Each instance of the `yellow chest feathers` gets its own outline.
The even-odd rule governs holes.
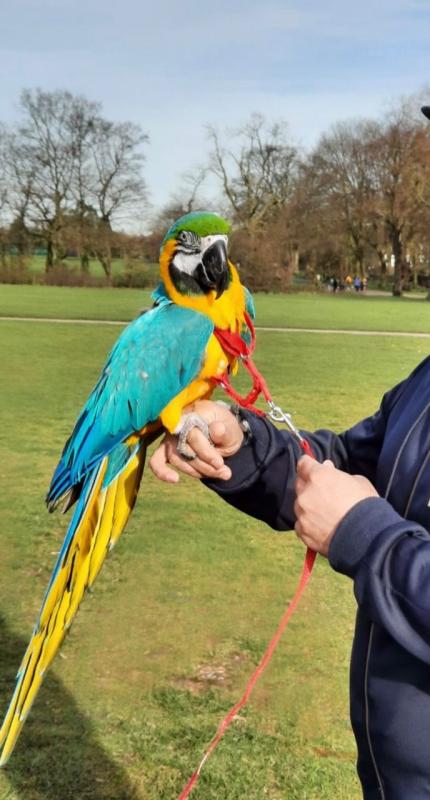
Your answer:
[[[232,362],[226,355],[222,349],[216,337],[212,334],[207,345],[204,361],[199,375],[168,404],[163,411],[160,416],[162,424],[169,432],[174,433],[179,423],[184,408],[199,399],[206,399],[210,397],[215,389],[215,385],[211,379],[222,375],[230,364],[233,373],[237,372],[237,361]]]

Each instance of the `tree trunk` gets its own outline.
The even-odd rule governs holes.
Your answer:
[[[292,273],[297,274],[299,273],[300,263],[300,254],[299,247],[297,244],[293,244],[292,247]]]
[[[386,255],[384,251],[378,248],[376,248],[376,252],[379,260],[380,266],[380,274],[383,279],[387,273]]]
[[[403,246],[401,232],[398,228],[393,227],[390,233],[390,238],[395,262],[394,269],[394,280],[392,292],[394,296],[401,296],[403,291],[406,272],[406,266],[403,253]]]
[[[47,242],[47,248],[45,266],[45,272],[50,272],[53,270],[55,262],[55,251],[52,239],[49,238]]]
[[[109,219],[102,219],[100,222],[100,226],[98,234],[100,245],[99,250],[95,253],[105,273],[108,285],[112,285],[112,247],[111,243],[112,231]]]
[[[2,269],[7,269],[8,264],[7,263],[7,253],[9,249],[4,241],[1,241],[0,246],[0,262]]]
[[[112,285],[112,260],[110,248],[107,251],[103,252],[98,251],[96,254],[99,261],[105,273],[108,285]]]
[[[89,274],[89,257],[88,253],[84,251],[85,252],[81,252],[80,257],[81,272],[85,274]]]

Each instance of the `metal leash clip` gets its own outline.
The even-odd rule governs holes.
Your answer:
[[[273,400],[267,400],[268,405],[270,410],[267,414],[272,421],[285,423],[287,426],[300,442],[303,442],[304,440],[300,432],[293,423],[291,415],[283,410],[280,406],[276,405]]]

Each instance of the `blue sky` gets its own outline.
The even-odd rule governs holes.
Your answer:
[[[105,114],[114,119],[137,121],[150,136],[145,174],[154,206],[162,205],[181,186],[181,174],[205,160],[208,149],[204,124],[236,127],[257,110],[271,120],[286,120],[293,140],[310,147],[333,122],[344,118],[379,115],[392,99],[416,91],[430,81],[430,0],[362,0],[358,2],[335,0],[220,0],[211,4],[202,0],[122,0],[113,4],[100,0],[16,0],[3,7],[0,29],[0,93],[2,100],[0,119],[7,121],[14,119],[19,93],[23,87],[64,88],[102,102]]]

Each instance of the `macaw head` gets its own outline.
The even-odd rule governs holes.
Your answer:
[[[230,226],[227,221],[215,213],[204,211],[195,211],[187,214],[178,219],[167,232],[162,242],[160,257],[161,273],[166,289],[170,287],[179,294],[196,297],[212,296],[218,299],[228,287],[231,279],[231,270],[227,255],[228,237]]]

